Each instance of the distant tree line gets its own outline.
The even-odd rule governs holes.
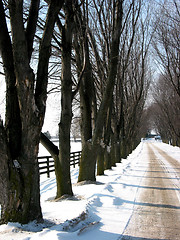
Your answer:
[[[163,141],[180,147],[180,36],[180,3],[176,0],[162,2],[156,12],[155,23],[154,22],[155,30],[153,41],[154,55],[156,60],[157,66],[159,66],[160,73],[158,79],[154,81],[152,93],[154,99],[153,103],[149,108],[151,123],[153,123],[153,127],[162,137]]]

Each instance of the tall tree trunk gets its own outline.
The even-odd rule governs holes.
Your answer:
[[[104,152],[105,152],[103,147],[100,146],[99,149],[97,156],[97,175],[104,175],[104,168],[105,170],[104,163]]]
[[[81,175],[81,167],[83,170],[93,167],[93,165],[94,159],[92,158],[91,151],[95,151],[96,152],[98,150],[92,150],[91,142],[92,140],[92,99],[93,91],[92,74],[92,70],[89,58],[89,53],[87,36],[85,36],[85,46],[84,51],[86,51],[86,62],[85,71],[83,75],[83,77],[80,88],[80,95],[81,115],[81,129],[82,147],[82,151],[80,163],[80,175]],[[90,174],[94,171],[94,167],[91,171],[87,171],[83,173],[82,174],[84,174],[88,175],[88,180],[96,181],[95,180],[95,176],[94,174]],[[84,163],[84,159],[86,159],[85,161]]]
[[[120,146],[120,141],[118,140],[115,144],[115,162],[117,163],[121,163],[121,159]]]
[[[105,164],[104,163],[105,167],[105,170],[110,169],[111,169],[112,164],[111,163],[111,155],[109,150],[108,149],[108,145],[105,150],[104,156],[104,160]]]
[[[0,123],[0,151],[1,163],[0,180],[0,190],[1,188],[0,194],[1,212],[2,217],[6,208],[6,205],[8,201],[8,196],[9,192],[8,191],[9,187],[9,183],[8,179],[9,175],[9,171],[8,162],[10,158],[10,155],[8,147],[6,132],[3,126],[3,122],[1,120]],[[0,222],[4,223],[2,218]]]
[[[89,153],[93,152],[91,143],[92,139],[92,110],[95,118],[95,110],[96,106],[92,109],[93,98],[94,98],[93,94],[94,88],[93,84],[92,69],[89,53],[89,46],[87,34],[87,27],[85,23],[87,20],[84,15],[84,22],[80,8],[76,20],[76,27],[80,29],[80,36],[75,35],[75,40],[74,45],[76,53],[76,58],[78,73],[79,75],[83,73],[80,83],[80,99],[81,121],[81,133],[82,147],[82,151],[80,163],[80,171],[87,171],[81,174],[88,176],[88,180],[95,181],[94,168],[94,163],[93,165],[94,158]],[[80,44],[77,43],[79,39]],[[88,170],[93,167],[94,169]],[[87,179],[81,179],[82,181]],[[86,159],[86,161],[83,160]]]
[[[73,195],[72,188],[70,172],[70,132],[72,116],[72,90],[71,67],[71,60],[72,38],[72,32],[73,16],[72,1],[66,0],[65,3],[65,25],[62,30],[62,55],[61,90],[61,117],[59,127],[59,161],[57,161],[56,166],[57,169],[56,174],[57,184],[58,186],[56,199],[64,195]]]
[[[35,33],[37,19],[39,8],[39,0],[34,0],[30,8],[29,19],[27,25],[27,32],[24,28],[23,17],[23,1],[17,1],[9,0],[9,7],[12,35],[12,44],[8,33],[2,1],[0,1],[0,47],[5,73],[7,89],[6,122],[6,130],[2,125],[0,131],[0,140],[2,147],[0,151],[1,160],[3,164],[4,168],[0,170],[0,176],[4,181],[3,191],[0,183],[0,192],[6,193],[2,196],[1,203],[1,222],[16,221],[22,223],[26,223],[33,220],[41,220],[42,216],[40,204],[39,173],[39,169],[37,159],[41,129],[43,124],[45,112],[48,64],[50,55],[50,50],[52,34],[56,17],[61,7],[63,2],[55,1],[51,2],[49,6],[45,31],[41,44],[39,59],[38,72],[35,87],[35,76],[29,64],[32,51],[32,46]],[[5,42],[6,38],[8,45],[8,51]],[[11,117],[15,121],[11,122]],[[14,107],[12,110],[11,103]],[[9,64],[7,60],[9,57]],[[15,141],[17,138],[17,144]]]

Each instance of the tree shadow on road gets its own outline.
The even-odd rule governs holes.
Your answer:
[[[178,206],[166,204],[156,204],[152,203],[140,202],[131,201],[122,199],[120,199],[121,201],[122,202],[135,205],[140,206],[145,206],[152,207],[163,208],[176,209],[180,209],[180,207]],[[116,201],[114,201],[115,206],[116,205]]]
[[[117,239],[120,240],[161,240],[158,238],[149,238],[135,237],[127,235],[124,236],[123,234],[120,238]],[[168,239],[160,239],[163,240],[170,240]]]

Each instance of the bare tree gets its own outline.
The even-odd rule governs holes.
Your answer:
[[[169,141],[174,143],[172,144],[179,144],[179,106],[180,86],[180,50],[179,45],[180,41],[179,37],[180,33],[180,8],[179,1],[174,0],[170,1],[162,1],[159,3],[159,7],[156,12],[155,21],[155,35],[153,41],[153,46],[155,50],[155,58],[158,66],[161,73],[159,78],[154,86],[153,94],[154,96],[155,102],[152,107],[156,113],[153,116],[155,126],[158,132],[161,134],[164,141],[168,142]]]
[[[179,145],[180,139],[180,108],[180,102],[179,97],[172,85],[170,88],[169,82],[166,77],[165,79],[164,76],[165,75],[161,75],[159,79],[157,84],[154,87],[153,95],[155,101],[154,106],[154,126],[155,124],[157,130],[162,136],[163,140],[167,142],[168,141],[170,142],[174,145]]]
[[[59,35],[60,43],[58,40],[59,49],[58,49],[62,56],[61,61],[61,113],[59,127],[59,149],[49,140],[41,133],[41,142],[46,148],[50,153],[54,159],[55,163],[55,168],[57,187],[56,199],[64,195],[73,195],[71,180],[70,171],[70,135],[72,116],[72,102],[79,88],[79,84],[77,84],[77,88],[73,89],[72,68],[73,64],[72,55],[72,41],[74,33],[74,21],[76,9],[77,5],[78,7],[77,1],[72,1],[66,0],[64,4],[64,11],[63,22],[58,17],[57,21],[57,25],[59,30]]]
[[[1,222],[13,221],[17,221],[21,223],[26,223],[33,220],[42,218],[40,203],[39,180],[39,173],[37,160],[38,148],[41,130],[43,124],[46,104],[48,75],[48,65],[50,54],[52,35],[56,18],[62,6],[63,1],[49,1],[46,23],[40,46],[36,78],[30,64],[32,54],[40,1],[38,0],[32,0],[28,9],[28,16],[26,26],[23,21],[24,1],[19,1],[9,0],[7,5],[10,15],[11,34],[9,34],[5,9],[5,1],[0,1],[0,50],[2,58],[6,82],[6,121],[4,127],[1,122],[0,131],[0,137],[1,147],[0,152],[2,168],[0,172],[1,212]]]
[[[56,164],[56,176],[58,180],[57,183],[59,186],[57,189],[57,197],[64,195],[64,194],[73,195],[71,182],[70,171],[70,134],[72,115],[72,87],[71,64],[71,57],[72,41],[73,19],[73,1],[69,0],[65,0],[65,24],[62,30],[62,58],[61,81],[61,116],[59,126],[59,158]]]
[[[168,1],[162,2],[159,8],[159,13],[156,14],[156,23],[155,21],[156,32],[153,45],[156,53],[156,58],[157,62],[160,66],[161,73],[164,74],[164,78],[166,78],[172,85],[179,96],[180,96],[180,40],[180,6],[179,1],[173,0],[166,2]]]
[[[80,169],[78,181],[89,180],[95,181],[96,177],[95,176],[95,171],[97,152],[102,138],[103,128],[103,124],[107,116],[108,109],[110,106],[112,98],[114,87],[117,71],[118,58],[120,37],[121,31],[122,17],[123,5],[123,1],[114,1],[113,10],[114,8],[113,23],[112,36],[110,45],[111,45],[110,51],[109,62],[109,67],[107,79],[107,82],[103,96],[97,115],[96,124],[93,135],[91,141],[87,141],[82,151],[82,156],[80,164]]]

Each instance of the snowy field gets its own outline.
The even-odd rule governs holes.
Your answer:
[[[58,201],[52,201],[56,194],[56,185],[55,176],[51,173],[51,178],[47,179],[45,175],[41,177],[41,203],[44,220],[44,223],[37,223],[33,222],[26,225],[21,225],[17,223],[10,223],[0,226],[0,240],[35,240],[39,239],[46,240],[79,240],[77,239],[90,240],[94,239],[103,240],[120,240],[127,225],[131,217],[139,187],[143,180],[143,175],[148,167],[146,160],[147,158],[147,145],[145,142],[141,142],[137,148],[131,153],[127,159],[123,159],[122,163],[117,164],[117,167],[113,167],[112,170],[106,170],[104,176],[97,176],[97,184],[77,184],[78,172],[78,168],[72,168],[71,173],[73,186],[74,198]],[[172,157],[180,161],[180,148],[170,146],[161,142],[153,143],[164,151],[165,151]],[[79,143],[75,143],[78,145],[71,151],[79,151],[80,147]],[[162,156],[158,156],[163,161],[165,161]]]
[[[81,151],[81,142],[77,141],[78,142],[71,141],[71,152],[74,152]],[[48,156],[50,155],[48,151],[40,144],[39,147],[39,156]],[[57,141],[53,141],[54,144],[59,147],[58,144],[59,146],[59,142]]]

